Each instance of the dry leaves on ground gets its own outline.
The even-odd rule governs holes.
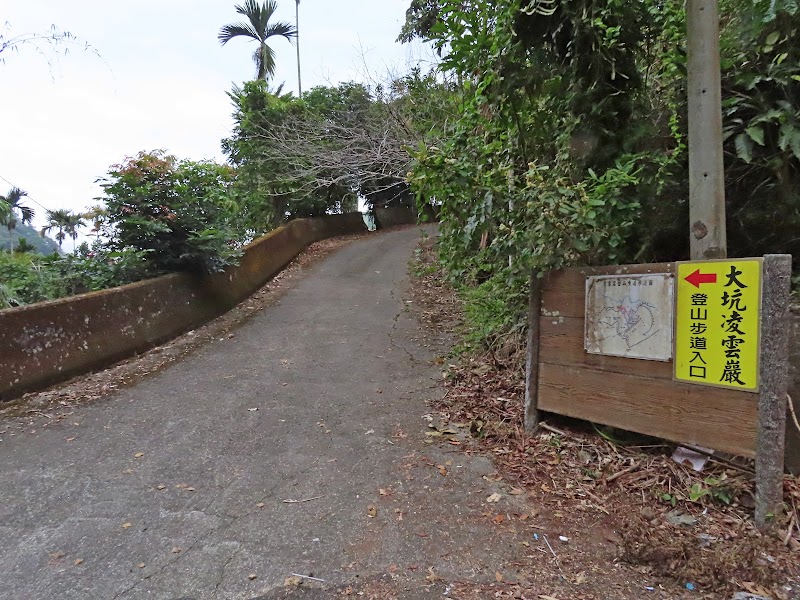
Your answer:
[[[784,485],[787,514],[778,518],[776,536],[763,536],[755,530],[752,520],[754,488],[753,461],[735,457],[712,457],[701,474],[671,459],[675,444],[579,421],[553,417],[534,434],[526,433],[523,426],[524,366],[521,340],[516,341],[516,350],[504,358],[495,353],[441,360],[445,393],[434,405],[442,417],[427,435],[434,441],[458,440],[463,451],[490,454],[504,479],[516,489],[524,488],[537,506],[550,508],[555,515],[566,515],[581,538],[591,537],[586,529],[601,520],[619,545],[618,558],[648,573],[674,579],[678,584],[719,592],[746,590],[748,585],[770,590],[774,598],[786,597],[786,582],[800,583],[800,478],[786,476]],[[458,296],[444,280],[432,240],[423,240],[412,267],[413,304],[422,322],[445,333],[462,323]],[[614,564],[590,565],[592,569],[614,570]]]

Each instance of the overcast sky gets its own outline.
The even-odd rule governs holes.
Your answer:
[[[140,0],[128,3],[93,0],[38,0],[0,0],[0,27],[6,21],[5,37],[48,30],[53,23],[91,45],[99,55],[73,47],[66,56],[38,53],[31,47],[22,46],[17,53],[4,52],[5,64],[0,64],[0,192],[5,193],[12,183],[28,191],[37,212],[36,226],[43,224],[44,208],[84,210],[102,193],[95,180],[105,175],[110,166],[141,150],[164,149],[180,158],[224,160],[219,141],[230,133],[232,107],[226,93],[233,85],[254,78],[255,69],[251,56],[256,43],[239,38],[222,47],[216,39],[220,26],[241,20],[234,7],[238,0]],[[384,78],[387,71],[401,72],[424,51],[395,43],[410,0],[300,0],[300,40],[303,88],[365,78],[364,61],[374,78]],[[277,54],[276,84],[285,82],[285,91],[297,89],[295,47],[280,37],[271,43]],[[294,23],[295,0],[279,0],[277,19]]]

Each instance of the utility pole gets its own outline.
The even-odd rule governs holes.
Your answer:
[[[718,0],[687,0],[688,102],[688,119],[690,231],[690,252],[692,260],[727,258],[727,251],[721,106]]]
[[[298,85],[298,98],[302,98],[301,73],[300,57],[299,28],[299,6],[300,0],[296,0],[296,41],[297,63]]]

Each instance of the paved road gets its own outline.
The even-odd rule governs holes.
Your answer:
[[[482,502],[496,489],[483,477],[493,471],[487,461],[424,444],[426,400],[438,392],[439,369],[430,361],[442,348],[424,338],[404,299],[405,274],[420,230],[407,228],[354,242],[311,269],[279,301],[237,329],[234,336],[207,345],[166,370],[108,398],[76,410],[68,421],[33,433],[2,437],[0,456],[0,597],[16,599],[148,598],[181,599],[277,597],[292,572],[324,579],[326,586],[389,577],[405,591],[404,598],[441,597],[442,589],[431,589],[432,573],[447,580],[492,581],[497,570],[509,573],[519,544],[491,525]]]

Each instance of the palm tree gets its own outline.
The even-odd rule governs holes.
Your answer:
[[[17,217],[22,224],[30,224],[34,216],[34,210],[21,202],[22,198],[28,195],[26,192],[15,186],[14,185],[6,196],[0,196],[0,224],[6,225],[10,236],[9,249],[13,251],[13,238],[11,235],[17,224]]]
[[[83,214],[70,212],[67,218],[66,225],[64,229],[65,233],[73,239],[73,254],[76,249],[77,238],[79,234],[78,230],[86,225]]]
[[[235,8],[238,13],[247,17],[250,22],[225,25],[219,30],[218,39],[223,46],[234,37],[244,36],[255,40],[260,44],[252,57],[257,67],[257,79],[266,80],[275,73],[275,52],[267,43],[268,39],[275,36],[281,36],[290,41],[296,34],[296,29],[286,22],[269,23],[277,7],[277,2],[273,0],[265,0],[261,5],[255,0],[245,0],[244,5],[236,5]]]
[[[6,225],[9,221],[11,217],[11,212],[10,208],[8,204],[5,200],[3,196],[0,196],[0,225]]]
[[[299,6],[300,0],[296,0],[296,16],[295,33],[296,43],[297,61],[298,83],[298,98],[302,98],[301,73],[300,53],[299,42]]]
[[[99,240],[100,234],[108,214],[106,209],[101,205],[96,205],[89,208],[82,216],[90,221],[92,224],[91,234],[95,235],[95,240]]]
[[[68,224],[65,230],[68,235],[73,239],[73,253],[76,248],[77,239],[79,235],[79,229],[84,228],[86,225],[85,215],[81,213],[72,213],[70,217]]]
[[[58,243],[61,249],[63,242],[66,238],[67,234],[65,232],[69,226],[71,211],[64,209],[59,209],[46,211],[47,224],[41,229],[40,233],[42,237],[54,229],[58,230],[54,237]]]

